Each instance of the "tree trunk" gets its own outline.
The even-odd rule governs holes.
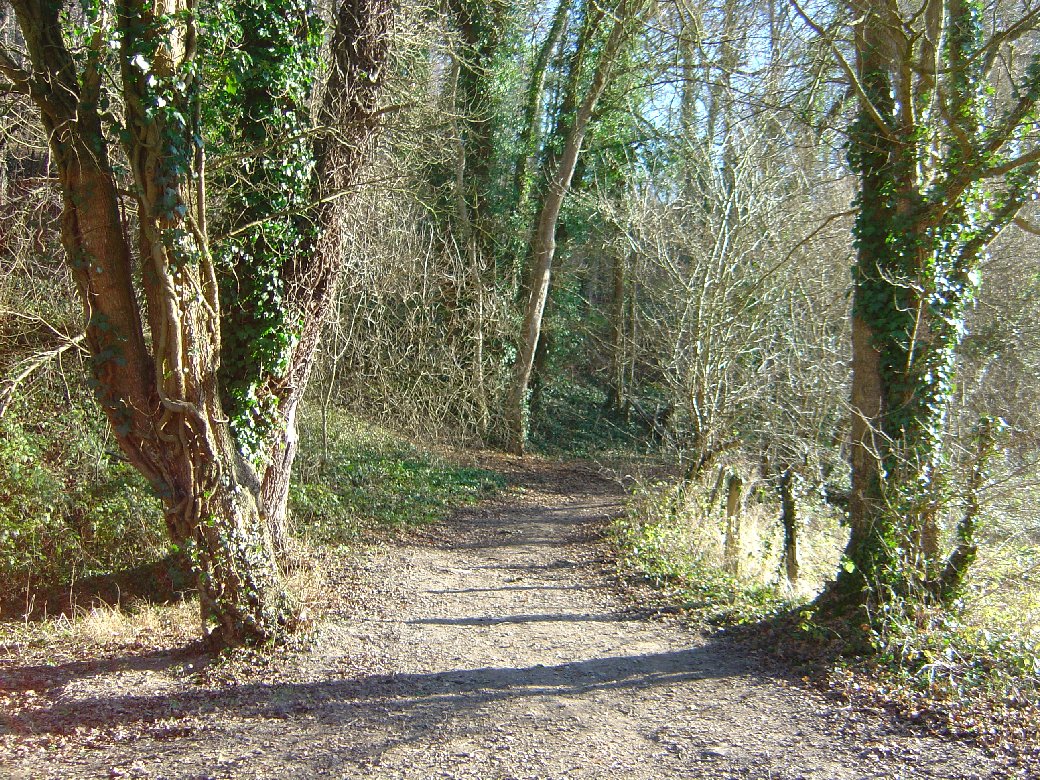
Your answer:
[[[570,16],[572,0],[560,0],[554,15],[550,29],[535,58],[528,88],[514,174],[515,212],[523,218],[528,206],[532,190],[531,178],[535,165],[543,118],[542,111],[546,79],[549,63],[565,31]]]
[[[880,419],[883,407],[883,388],[880,365],[880,354],[874,345],[873,331],[863,317],[854,314],[852,325],[852,406],[850,459],[852,484],[849,499],[850,537],[845,550],[847,564],[839,570],[837,585],[839,591],[853,597],[866,586],[865,574],[886,561],[890,551],[885,542],[881,517],[884,510],[881,486],[881,467],[879,456],[882,446],[879,433]]]
[[[780,488],[781,498],[781,523],[784,533],[784,556],[785,570],[788,583],[793,587],[797,583],[799,576],[798,533],[797,499],[795,489],[796,476],[793,469],[789,467],[782,472]]]
[[[552,339],[552,333],[547,331],[543,328],[534,357],[530,386],[529,399],[530,418],[537,418],[542,412],[542,405],[544,401],[544,391],[548,382],[548,368]]]
[[[481,0],[477,3],[452,0],[448,7],[461,39],[461,50],[455,58],[454,101],[452,112],[456,117],[457,152],[455,170],[455,186],[457,242],[465,254],[468,266],[451,316],[459,320],[466,344],[472,346],[467,358],[467,373],[472,381],[467,384],[467,402],[463,411],[481,438],[486,437],[490,426],[489,394],[485,374],[485,290],[494,283],[489,276],[495,253],[495,245],[489,194],[493,191],[491,177],[495,154],[494,136],[498,108],[495,93],[495,65],[501,54],[512,7],[501,0]]]
[[[296,414],[309,381],[321,335],[334,304],[336,287],[343,265],[342,241],[345,234],[349,192],[357,185],[364,160],[379,124],[378,101],[381,93],[393,22],[393,6],[390,0],[345,0],[338,9],[330,47],[333,65],[322,94],[319,123],[326,130],[315,142],[314,208],[310,216],[318,231],[313,251],[291,258],[282,271],[288,305],[302,326],[280,394],[278,413],[283,426],[272,444],[270,460],[263,477],[262,509],[276,543],[282,544],[288,538],[287,515],[290,474],[297,451]]]
[[[961,593],[970,568],[975,561],[978,553],[976,532],[982,511],[982,493],[988,474],[989,463],[996,451],[997,437],[1000,427],[997,420],[987,417],[979,421],[975,434],[977,448],[966,488],[966,505],[957,529],[957,542],[947,560],[941,576],[936,579],[933,585],[933,595],[941,601],[948,603]]]
[[[728,476],[726,482],[726,521],[724,547],[724,564],[726,572],[735,577],[740,575],[741,565],[741,522],[743,481],[737,473],[731,472]]]
[[[275,435],[269,451],[269,460],[261,483],[260,504],[274,548],[280,557],[288,552],[293,533],[290,525],[289,502],[292,469],[299,448],[299,436],[296,417],[299,404],[299,398],[293,397],[287,399],[279,410],[282,423]]]
[[[543,194],[530,250],[531,261],[527,300],[519,340],[518,356],[514,365],[514,376],[506,398],[505,411],[507,431],[507,448],[517,454],[524,454],[528,432],[528,392],[548,294],[556,247],[556,231],[561,210],[572,180],[585,137],[596,106],[606,87],[621,50],[631,35],[633,24],[642,14],[643,0],[621,0],[615,11],[613,26],[597,60],[595,70],[583,100],[574,113],[573,122],[565,137],[562,151]],[[577,80],[579,69],[576,64],[572,66],[571,78]]]
[[[623,253],[619,252],[615,254],[612,272],[612,291],[610,315],[610,357],[607,396],[604,406],[608,412],[619,413],[625,401],[626,373],[627,366],[625,345],[626,285],[626,259]]]
[[[852,320],[853,354],[850,537],[837,581],[820,599],[835,613],[881,600],[927,597],[940,573],[938,529],[946,406],[951,392],[955,350],[962,334],[964,307],[972,293],[980,248],[995,234],[986,228],[966,228],[983,209],[963,194],[971,175],[963,144],[979,134],[983,113],[979,106],[978,17],[972,6],[955,2],[948,4],[948,30],[941,33],[942,8],[932,4],[922,22],[931,29],[921,37],[917,55],[890,5],[864,0],[854,7],[861,20],[854,30],[860,113],[849,134],[849,159],[860,178]],[[918,121],[917,111],[935,95],[935,41],[944,41],[943,111],[950,122],[952,163],[940,185],[944,170],[921,164],[941,134]],[[1015,194],[1007,208],[995,209],[994,225],[1013,212]],[[916,68],[915,59],[929,64],[930,70]]]

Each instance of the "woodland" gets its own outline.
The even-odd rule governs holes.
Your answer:
[[[628,490],[624,509],[606,531],[620,571],[708,625],[728,625],[794,652],[853,658],[908,697],[982,698],[1032,740],[1040,663],[1040,11],[1034,0],[320,0],[0,0],[0,601],[10,632],[61,613],[77,583],[148,580],[197,603],[197,631],[210,649],[291,645],[317,622],[293,579],[316,549],[347,550],[386,533],[446,519],[455,508],[504,489],[494,463],[583,461],[616,474]]]

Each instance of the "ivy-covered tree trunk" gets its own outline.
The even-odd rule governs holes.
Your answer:
[[[378,102],[381,94],[389,50],[394,6],[390,0],[344,0],[337,10],[330,45],[331,69],[325,84],[318,113],[319,132],[313,145],[314,167],[309,183],[313,205],[303,215],[314,225],[315,239],[305,252],[297,252],[284,259],[280,276],[285,280],[286,306],[297,329],[286,373],[276,385],[279,424],[271,448],[261,490],[263,511],[277,537],[285,534],[290,475],[297,449],[296,414],[307,386],[324,326],[333,308],[336,287],[343,268],[343,242],[345,234],[348,199],[358,184],[359,176],[379,122]]]
[[[229,5],[220,21],[226,39],[212,42],[213,56],[222,56],[225,62],[211,64],[227,76],[213,88],[206,115],[211,133],[237,163],[220,178],[225,197],[222,228],[226,235],[215,252],[221,302],[222,349],[220,374],[222,395],[238,449],[263,476],[259,502],[276,550],[283,551],[289,536],[287,522],[289,477],[297,446],[296,400],[287,399],[296,383],[290,378],[302,323],[288,298],[285,269],[303,261],[313,252],[317,231],[307,213],[312,200],[314,157],[308,131],[312,124],[309,105],[321,42],[320,20],[310,15],[308,3],[294,0],[240,0]]]
[[[554,15],[549,31],[538,50],[533,63],[525,101],[514,172],[514,202],[517,216],[522,219],[527,212],[532,191],[532,173],[536,167],[538,149],[544,117],[543,108],[546,79],[550,62],[568,25],[573,0],[560,0]]]
[[[863,591],[868,577],[875,579],[874,569],[884,569],[890,565],[883,527],[885,516],[882,493],[880,453],[884,433],[878,429],[885,400],[885,386],[874,323],[887,315],[888,302],[881,296],[870,306],[870,292],[864,284],[867,269],[876,280],[883,267],[887,236],[886,225],[891,224],[886,175],[891,151],[885,133],[887,126],[881,126],[864,110],[857,122],[858,136],[851,143],[861,150],[860,210],[856,224],[867,231],[867,237],[858,239],[852,319],[852,444],[850,457],[852,477],[849,511],[851,534],[846,551],[847,563],[839,576],[839,586],[850,593]],[[872,105],[890,117],[894,108],[886,63],[883,57],[884,33],[873,17],[871,23],[859,26],[856,32],[857,68]]]
[[[1036,150],[1025,151],[1016,138],[1035,110],[1040,78],[1035,62],[1019,74],[1018,97],[998,105],[999,90],[986,91],[992,47],[985,39],[982,10],[970,0],[932,0],[922,15],[901,24],[893,7],[875,0],[854,3],[856,60],[853,80],[859,93],[860,114],[850,131],[849,159],[860,177],[852,319],[853,354],[850,537],[836,583],[820,599],[832,611],[892,598],[946,596],[939,540],[940,518],[945,502],[943,442],[956,350],[963,332],[965,310],[977,285],[982,250],[1037,188]]]
[[[514,11],[511,4],[502,0],[451,0],[447,7],[460,38],[460,47],[456,55],[453,113],[456,117],[457,149],[455,164],[455,184],[454,235],[467,260],[468,272],[460,281],[457,301],[450,313],[469,344],[467,373],[471,381],[465,394],[468,408],[461,414],[482,438],[486,436],[490,426],[489,389],[485,369],[485,351],[488,291],[494,284],[492,273],[496,244],[492,217],[494,197],[495,135],[499,120],[500,109],[496,95],[496,82],[503,78],[504,55]]]
[[[23,63],[6,54],[0,60],[0,74],[37,104],[47,133],[64,200],[61,234],[70,270],[82,297],[95,390],[117,441],[131,463],[147,477],[163,502],[170,538],[187,556],[196,571],[205,631],[214,644],[232,645],[276,639],[293,626],[296,612],[279,576],[261,502],[267,500],[254,467],[244,455],[225,411],[218,374],[223,326],[216,267],[210,252],[207,228],[198,22],[192,6],[176,0],[158,4],[119,0],[114,24],[98,9],[85,9],[78,29],[69,28],[60,3],[43,0],[13,0],[27,55]],[[336,253],[295,265],[285,282],[296,312],[314,313],[312,321],[301,317],[295,355],[311,358],[334,279]],[[370,127],[351,109],[354,84],[342,66],[367,49],[358,24],[341,24],[346,39],[333,42],[344,52],[330,78],[345,127]],[[108,138],[118,134],[124,146],[137,216],[135,238],[120,201],[126,185],[109,154]],[[124,108],[124,123],[116,127],[105,110],[113,82],[104,74],[113,41],[117,41],[118,97]],[[310,363],[296,360],[306,368],[279,377],[296,383],[278,397],[298,402]],[[358,21],[372,5],[387,13],[385,4],[347,3],[347,17]],[[334,159],[346,170],[356,170],[360,145]],[[375,25],[372,48],[385,53],[386,25]],[[366,85],[357,92],[370,94],[370,62],[359,59]],[[345,175],[325,171],[332,186],[344,187]],[[82,44],[74,56],[67,42],[73,38]]]
[[[227,238],[219,245],[218,276],[221,283],[223,342],[221,374],[223,393],[238,447],[261,473],[260,508],[277,550],[283,551],[289,538],[288,505],[291,472],[298,447],[297,412],[304,393],[341,264],[339,213],[357,176],[375,124],[376,103],[389,40],[390,11],[384,3],[344,3],[335,18],[330,51],[336,64],[322,93],[321,128],[315,141],[310,106],[321,40],[321,23],[301,0],[279,0],[276,15],[269,0],[241,0],[229,7],[236,29],[223,55],[233,59],[225,85],[217,88],[212,121],[239,162],[226,183]]]

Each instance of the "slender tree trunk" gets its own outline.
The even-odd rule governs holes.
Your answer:
[[[951,601],[961,593],[970,568],[977,558],[978,551],[976,533],[982,510],[982,493],[988,474],[989,464],[996,450],[999,427],[997,421],[992,418],[983,418],[979,423],[975,433],[977,449],[967,484],[966,507],[957,528],[957,541],[945,564],[942,574],[933,584],[934,595],[945,603]]]
[[[279,412],[281,424],[272,441],[261,485],[260,504],[274,548],[280,556],[288,552],[292,535],[289,511],[289,499],[292,469],[299,447],[299,436],[297,422],[299,397],[288,398],[280,405]]]
[[[724,545],[724,563],[726,571],[735,577],[740,575],[741,553],[741,524],[743,481],[737,473],[731,471],[726,480],[726,521]]]
[[[612,274],[612,288],[610,324],[610,358],[607,397],[604,407],[611,412],[619,412],[625,402],[626,372],[627,365],[625,344],[626,294],[626,258],[622,252],[615,253]]]
[[[532,191],[532,174],[535,168],[543,118],[543,105],[546,77],[550,61],[567,27],[571,11],[572,0],[559,0],[550,29],[537,53],[532,68],[524,109],[524,113],[514,175],[515,210],[521,217],[526,212]]]
[[[800,568],[798,548],[798,514],[797,499],[795,489],[796,476],[793,468],[789,467],[782,472],[780,485],[781,499],[781,523],[784,534],[784,559],[786,576],[789,584],[793,586],[798,582]]]
[[[621,0],[615,11],[613,26],[599,55],[591,81],[584,97],[574,113],[573,122],[564,140],[563,150],[552,172],[541,202],[530,250],[531,263],[527,298],[512,383],[506,398],[505,413],[507,429],[507,448],[514,453],[523,454],[528,434],[528,394],[544,311],[550,287],[551,273],[556,251],[556,232],[561,210],[571,183],[586,134],[596,106],[606,87],[622,48],[631,36],[634,23],[641,15],[644,7],[642,0]],[[576,69],[572,67],[572,77],[577,77]]]
[[[552,333],[547,331],[543,328],[535,354],[530,385],[529,406],[531,417],[537,417],[541,412],[544,399],[544,391],[548,381],[548,367],[552,338]]]

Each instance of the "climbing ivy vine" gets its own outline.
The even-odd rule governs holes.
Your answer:
[[[937,579],[943,576],[938,543],[938,524],[946,493],[943,444],[949,400],[953,392],[956,351],[965,333],[965,315],[980,282],[980,269],[986,246],[1037,189],[1037,166],[1025,146],[1040,94],[1040,63],[1034,60],[1010,86],[1015,99],[1010,106],[999,110],[986,67],[987,42],[981,4],[975,0],[947,0],[940,76],[911,72],[908,61],[928,62],[935,55],[926,36],[918,37],[903,62],[893,53],[900,50],[884,11],[868,3],[857,46],[861,111],[849,130],[848,161],[860,179],[854,235],[856,250],[853,315],[869,332],[874,358],[862,352],[854,360],[862,416],[869,431],[853,444],[862,451],[853,455],[854,490],[861,498],[851,517],[853,530],[839,582],[857,591],[948,593]]]
[[[307,213],[314,192],[310,105],[322,36],[322,24],[304,0],[241,0],[216,10],[206,23],[211,37],[209,66],[223,75],[214,81],[207,102],[207,123],[227,162],[216,174],[226,192],[221,227],[225,237],[217,246],[216,255],[223,316],[221,366],[224,401],[239,448],[255,461],[261,460],[275,424],[279,393],[301,326],[299,315],[287,305],[286,272],[302,254],[311,251],[317,232]]]

